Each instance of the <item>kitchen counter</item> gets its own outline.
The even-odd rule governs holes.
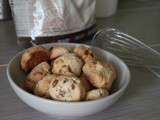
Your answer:
[[[108,109],[96,115],[90,116],[83,118],[83,120],[144,120],[160,120],[160,80],[154,75],[149,71],[143,68],[136,68],[130,67],[131,72],[132,76],[130,85],[124,95],[112,106]],[[97,19],[97,24],[99,28],[110,27],[115,27],[136,37],[144,42],[148,44],[160,44],[160,1],[158,0],[135,0],[137,1],[129,0],[121,0],[121,3],[119,4],[118,11],[114,16],[107,18],[101,19]],[[24,48],[19,47],[16,42],[16,36],[13,23],[12,21],[1,21],[0,24],[0,82],[1,80],[0,87],[0,119],[3,120],[53,120],[53,118],[47,116],[29,107],[20,100],[15,94],[11,88],[8,81],[6,75],[6,68],[7,64],[12,57],[18,52]]]

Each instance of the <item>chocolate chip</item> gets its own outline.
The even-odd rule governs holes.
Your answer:
[[[65,83],[69,80],[66,79],[62,82]]]
[[[66,65],[61,66],[64,68],[65,68],[69,67]]]
[[[83,53],[86,55],[90,54],[89,53],[89,51],[87,50]]]
[[[74,90],[75,89],[75,85],[73,83],[71,86],[72,90]]]
[[[94,58],[94,56],[91,52],[90,56]]]
[[[52,86],[53,87],[55,87],[58,82],[58,80],[54,80],[56,81],[53,81]]]

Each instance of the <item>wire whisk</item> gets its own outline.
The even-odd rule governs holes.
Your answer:
[[[153,68],[160,69],[160,53],[147,45],[144,43],[133,37],[118,30],[113,28],[106,28],[97,32],[93,38],[92,43],[94,45],[104,49],[113,53],[125,61],[127,64],[136,66]]]

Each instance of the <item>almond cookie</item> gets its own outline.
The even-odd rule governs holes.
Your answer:
[[[87,62],[95,60],[95,57],[93,53],[89,48],[85,47],[78,47],[73,50],[75,54],[76,54],[85,62]]]
[[[85,88],[86,91],[88,91],[94,88],[91,83],[90,83],[88,79],[84,74],[83,72],[80,77],[80,79],[82,83]]]
[[[85,74],[92,85],[97,88],[107,88],[107,90],[109,90],[113,82],[116,78],[116,71],[114,67],[109,63],[102,64],[102,63],[98,61],[93,61],[95,62],[90,62],[86,63],[83,67],[83,70],[84,74]]]
[[[88,92],[87,92],[86,96],[86,100],[95,100],[101,98],[105,96],[108,96],[109,94],[107,90],[105,89],[94,89],[92,90]]]
[[[37,82],[43,78],[47,73],[49,73],[50,66],[47,62],[43,62],[34,67],[27,77],[27,79],[31,80],[29,81]]]
[[[55,79],[57,80],[52,81],[49,88],[49,93],[52,98],[53,99],[63,101],[78,101],[82,100],[85,96],[85,89],[82,84],[79,78],[70,76],[71,77],[67,76],[60,76]]]
[[[27,80],[24,80],[23,87],[26,91],[31,92],[33,92],[34,89],[36,84],[35,82],[28,80],[30,79],[25,79]]]
[[[44,62],[41,63],[32,69],[32,70],[27,77],[27,78],[24,82],[24,89],[30,92],[34,92],[33,91],[37,82],[43,78],[49,71],[50,67],[48,63]]]
[[[67,48],[61,47],[55,47],[57,48],[53,48],[51,51],[50,58],[52,60],[65,54],[65,53],[69,53],[69,50]]]
[[[34,89],[34,94],[39,96],[42,97],[49,97],[49,91],[48,93],[50,83],[56,79],[57,75],[53,74],[48,74],[44,77],[43,78],[43,79],[37,82],[37,83]]]
[[[28,72],[29,71],[37,65],[41,63],[41,62],[48,61],[49,59],[50,54],[48,50],[42,47],[32,47],[34,48],[30,48],[25,51],[22,56],[21,61],[21,68],[26,72]]]
[[[102,63],[105,67],[106,68],[110,68],[113,73],[111,77],[110,78],[109,82],[107,84],[107,89],[110,90],[114,81],[117,77],[117,72],[114,66],[112,65],[114,64],[108,63]]]
[[[52,67],[52,72],[56,74],[64,75],[69,76],[75,76],[73,75],[79,76],[81,73],[81,71],[83,64],[82,60],[77,56],[75,54],[71,53],[66,53],[68,54],[65,54],[61,56],[54,60]]]

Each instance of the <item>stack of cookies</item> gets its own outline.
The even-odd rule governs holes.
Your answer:
[[[41,47],[34,47],[26,50],[23,54],[21,60],[21,67],[24,72],[26,72],[27,76],[25,80],[23,85],[25,90],[38,96],[60,101],[78,101],[93,100],[101,98],[108,95],[111,88],[112,84],[117,77],[116,71],[114,66],[110,63],[105,61],[105,62],[98,59],[90,49],[86,47],[78,47],[74,48],[56,47],[52,48],[49,50],[45,48]]]

